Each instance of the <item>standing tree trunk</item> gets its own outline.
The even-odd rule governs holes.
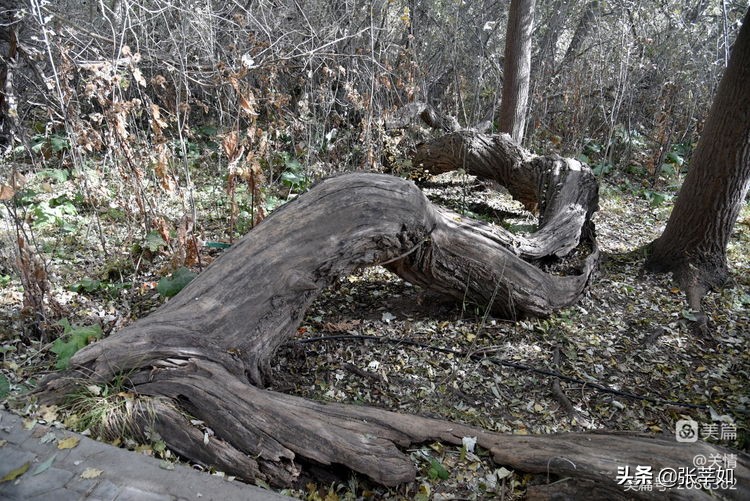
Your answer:
[[[564,23],[568,16],[572,1],[568,0],[556,0],[546,21],[541,21],[541,25],[547,27],[539,45],[537,54],[532,57],[532,81],[538,82],[540,78],[544,79],[546,75],[555,73],[555,61],[557,46],[559,38],[565,27]]]
[[[509,13],[504,56],[504,69],[502,98],[500,112],[500,131],[510,134],[514,141],[521,145],[523,140],[530,80],[531,54],[531,36],[534,16],[535,0],[512,0]]]
[[[570,65],[578,54],[581,46],[586,36],[589,32],[592,24],[595,19],[600,6],[598,0],[590,1],[585,7],[578,24],[569,44],[559,68],[564,68]]]
[[[750,9],[745,17],[725,73],[721,81],[702,134],[690,164],[690,169],[682,187],[664,232],[652,245],[652,253],[646,265],[652,270],[662,272],[672,271],[687,294],[690,307],[699,312],[702,297],[710,288],[722,285],[727,275],[726,248],[734,225],[750,184]]]

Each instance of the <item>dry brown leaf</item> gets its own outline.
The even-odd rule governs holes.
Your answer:
[[[237,160],[237,152],[239,144],[239,139],[237,131],[232,131],[224,136],[222,142],[222,146],[226,155],[229,159],[230,163]]]
[[[0,200],[4,201],[12,199],[15,194],[15,191],[11,186],[3,184],[0,184]]]
[[[150,107],[152,118],[151,125],[156,135],[159,136],[161,135],[162,129],[166,128],[168,124],[161,116],[161,110],[159,106],[155,103],[151,103]]]
[[[361,320],[351,320],[353,321],[333,322],[327,322],[323,325],[323,329],[329,332],[345,332],[351,330],[355,328],[361,324]]]
[[[80,477],[83,479],[91,479],[99,477],[103,472],[103,471],[98,469],[92,468],[87,468],[81,473]]]
[[[132,71],[133,76],[137,83],[143,87],[146,87],[147,84],[145,79],[142,74],[139,68],[134,68]]]
[[[52,423],[54,421],[58,419],[58,407],[54,405],[50,406],[45,405],[40,408],[41,415],[42,419],[48,423]]]
[[[242,111],[251,116],[259,116],[255,108],[255,98],[252,92],[248,92],[247,96],[239,95],[239,103]]]
[[[80,438],[75,436],[71,436],[67,438],[58,441],[58,449],[64,450],[73,448],[77,446],[80,442]]]

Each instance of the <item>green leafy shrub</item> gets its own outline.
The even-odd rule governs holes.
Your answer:
[[[159,294],[165,297],[173,297],[183,289],[190,282],[198,275],[185,267],[181,267],[172,274],[171,277],[165,277],[160,280],[157,285],[157,290]]]
[[[644,199],[645,197],[649,202],[652,207],[659,207],[663,205],[667,201],[671,199],[670,195],[666,193],[646,189],[642,191]]]
[[[310,184],[310,180],[304,171],[304,168],[299,161],[288,153],[283,153],[281,157],[283,161],[284,170],[281,176],[282,183],[290,188],[298,190],[304,190],[308,188]]]
[[[67,287],[68,290],[81,294],[91,294],[100,293],[105,295],[105,296],[113,299],[117,297],[123,289],[127,289],[132,287],[131,283],[120,282],[120,283],[94,279],[88,277],[84,277],[79,281],[72,284]]]
[[[449,473],[445,467],[437,460],[433,458],[429,458],[429,468],[427,473],[430,478],[434,480],[439,478],[444,480],[449,478]]]
[[[140,242],[133,244],[131,251],[132,255],[146,254],[144,257],[148,260],[152,259],[154,255],[167,247],[167,243],[157,230],[153,230],[148,232],[145,238]]]
[[[56,226],[66,232],[75,232],[76,226],[67,216],[76,216],[78,213],[74,205],[69,201],[64,201],[57,199],[51,199],[53,200],[40,202],[31,206],[30,213],[33,218],[33,226],[36,228],[42,228],[52,226]]]
[[[53,168],[55,169],[47,169],[40,171],[39,175],[40,179],[47,179],[54,182],[61,183],[65,182],[69,179],[70,175],[69,171],[66,169]]]
[[[597,176],[603,176],[607,174],[612,170],[613,166],[612,164],[606,161],[602,160],[592,167],[592,172]]]
[[[34,135],[31,139],[31,150],[33,153],[40,154],[46,152],[50,152],[56,154],[70,149],[70,141],[66,135],[58,134],[47,135],[42,133]],[[17,155],[23,154],[25,151],[25,146],[22,145],[15,148],[13,153]]]
[[[6,397],[10,392],[10,383],[6,376],[2,374],[0,374],[0,399],[2,399]]]
[[[74,292],[80,293],[85,292],[90,293],[94,292],[98,290],[103,286],[101,281],[86,277],[81,280],[69,286],[68,289]]]
[[[62,319],[58,323],[63,329],[63,335],[56,339],[52,346],[51,351],[57,355],[56,369],[68,369],[71,357],[79,350],[95,340],[100,339],[103,334],[100,324],[88,326],[71,325],[67,319]]]

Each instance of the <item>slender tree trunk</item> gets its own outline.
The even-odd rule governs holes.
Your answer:
[[[726,248],[734,225],[750,185],[750,11],[747,11],[727,68],[720,83],[703,132],[693,156],[688,174],[682,187],[664,232],[652,245],[652,254],[646,266],[655,271],[673,271],[688,296],[691,308],[700,311],[700,300],[706,291],[723,283],[727,275]]]
[[[536,82],[539,77],[544,78],[544,74],[554,73],[557,44],[572,3],[570,0],[557,0],[552,8],[549,17],[545,23],[546,29],[535,56],[532,59],[532,81]]]
[[[500,113],[500,131],[510,134],[514,141],[521,144],[523,140],[525,125],[530,79],[531,55],[531,37],[534,16],[535,0],[512,0],[510,7],[504,55],[503,89]]]
[[[564,68],[572,63],[589,31],[599,9],[599,1],[595,0],[590,2],[585,6],[581,17],[568,47],[561,63],[560,68]]]

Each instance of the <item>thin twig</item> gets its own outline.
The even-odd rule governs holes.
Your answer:
[[[577,411],[569,399],[562,390],[559,377],[554,377],[552,381],[552,391],[557,400],[558,400],[571,419],[576,419],[581,424],[587,428],[590,424],[588,420]],[[560,349],[559,345],[556,345],[553,354],[553,363],[555,370],[559,371],[560,367]]]

